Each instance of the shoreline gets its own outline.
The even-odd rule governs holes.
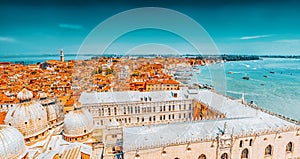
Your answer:
[[[164,57],[166,58],[171,57],[186,58],[209,60],[214,60],[233,61],[242,61],[261,60],[264,58],[279,58],[300,59],[300,55],[242,55],[238,54],[236,55],[232,54],[208,55],[198,55],[190,54],[180,55],[176,55],[166,54],[159,57]],[[14,64],[24,64],[22,65],[39,64],[45,62],[49,60],[59,60],[59,55],[55,54],[51,54],[37,55],[29,54],[24,57],[8,56],[1,56],[0,59],[0,63],[4,62],[8,62]],[[71,53],[69,54],[65,54],[66,61],[79,60],[90,60],[97,59],[103,57],[118,57],[116,58],[127,57],[120,54],[105,54],[101,55],[89,54],[80,55]],[[151,58],[158,57],[157,55],[151,54],[144,54],[146,55],[140,54],[142,55],[132,55],[129,57],[136,58],[140,58],[142,57],[147,58]]]
[[[233,75],[229,73],[232,68],[235,64],[228,64],[227,70],[225,70],[227,76],[229,76],[227,83],[227,88],[226,93],[220,92],[213,86],[212,87],[213,91],[234,99],[238,99],[241,100],[240,95],[244,92],[248,93],[247,97],[247,101],[254,101],[256,105],[257,109],[263,109],[263,111],[271,114],[281,118],[285,118],[285,119],[295,123],[300,124],[300,120],[298,116],[296,116],[297,113],[290,114],[279,110],[282,110],[282,106],[275,106],[273,102],[264,102],[267,100],[272,100],[272,98],[266,98],[263,102],[262,97],[274,97],[273,92],[265,92],[268,91],[272,91],[272,86],[275,82],[272,81],[277,80],[286,81],[282,78],[293,77],[291,82],[295,82],[298,80],[297,76],[300,72],[291,72],[280,72],[284,70],[275,70],[271,68],[257,69],[259,65],[255,63],[251,67],[248,64],[247,69],[245,65],[241,66],[241,70],[238,70],[238,75]],[[282,101],[286,98],[281,94],[277,94],[279,99],[276,99],[279,103],[284,104]],[[252,91],[248,89],[256,82],[255,81],[257,82],[255,88],[262,90],[260,91]],[[253,79],[248,80],[240,79],[248,73]],[[234,88],[232,84],[237,81],[239,82],[239,86],[244,85],[238,89]],[[210,85],[209,81],[207,84],[207,79],[197,82],[203,85]],[[290,91],[290,87],[278,88],[273,87],[276,90],[285,90]],[[282,63],[282,64],[286,63],[290,60],[295,61],[299,60],[294,60],[290,58],[283,58],[282,61],[287,61]],[[267,58],[266,62],[262,62],[266,59],[261,59],[261,60],[257,62],[262,64],[269,63]],[[194,78],[199,79],[207,73],[206,68],[204,72],[201,76]],[[285,101],[286,107],[289,107],[291,103],[290,101]],[[294,96],[292,97],[285,100],[290,100],[295,101],[296,99]],[[276,61],[270,62],[272,64],[282,60],[276,60],[276,58],[272,58]],[[191,81],[190,85],[193,85],[193,81]],[[289,111],[295,110],[289,108]],[[289,66],[286,68],[285,66],[283,69],[289,68]],[[261,93],[258,97],[257,93]],[[245,63],[251,63],[250,61]],[[239,92],[241,94],[235,94]],[[267,95],[269,93],[272,95]],[[266,77],[264,76],[269,75]]]
[[[249,103],[246,101],[244,101],[243,105],[251,107],[253,109],[258,110],[265,113],[276,117],[287,121],[293,123],[297,125],[300,125],[300,120],[295,119],[279,113],[269,110],[261,106],[257,105],[254,103]],[[230,99],[233,100],[238,101],[236,100],[241,100],[243,99],[236,98],[222,93],[218,92],[213,89],[207,89],[210,90],[212,92],[225,97]]]

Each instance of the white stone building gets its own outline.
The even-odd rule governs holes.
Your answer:
[[[226,118],[214,120],[196,121],[192,122],[165,124],[159,125],[124,128],[123,136],[124,154],[124,158],[147,159],[238,159],[300,159],[300,127],[297,123],[280,115],[273,114],[265,111],[257,107],[251,107],[230,99],[226,97],[207,90],[202,90],[190,96],[215,109],[226,114]]]
[[[83,107],[89,110],[93,116],[95,128],[100,129],[104,128],[112,122],[112,119],[114,119],[122,126],[130,127],[131,126],[138,126],[158,124],[168,123],[183,122],[189,121],[193,120],[194,112],[193,108],[197,105],[197,101],[189,97],[194,92],[183,90],[174,90],[172,91],[166,91],[144,92],[133,91],[117,92],[101,92],[83,93],[80,98],[80,103],[81,101]],[[208,108],[208,118],[215,118],[224,117],[224,114],[210,108]]]

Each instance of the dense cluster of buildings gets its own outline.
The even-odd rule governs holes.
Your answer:
[[[26,65],[3,62],[0,63],[0,103],[4,103],[13,104],[18,102],[17,93],[21,91],[24,87],[33,92],[34,98],[38,98],[38,93],[43,92],[48,93],[49,96],[53,98],[64,98],[60,100],[66,102],[72,98],[72,95],[78,96],[81,92],[88,91],[106,92],[111,91],[126,91],[130,90],[147,91],[172,90],[178,90],[182,84],[174,78],[174,72],[171,70],[182,64],[191,65],[199,64],[199,60],[184,58],[165,58],[159,57],[153,58],[150,63],[148,58],[138,58],[126,57],[110,58],[104,57],[87,60],[64,61],[64,54],[62,50],[60,52],[60,61],[56,60],[50,60],[37,64],[32,64]],[[209,63],[209,59],[208,61],[203,60],[201,63]]]
[[[185,58],[152,58],[150,63],[148,58],[104,58],[89,60],[82,60],[65,62],[62,49],[60,55],[61,61],[52,60],[36,65],[22,65],[7,63],[0,63],[1,78],[0,99],[0,158],[45,159],[94,158],[111,159],[202,159],[300,159],[300,129],[299,122],[265,110],[252,104],[248,104],[243,100],[235,100],[207,89],[192,89],[184,86],[174,78],[174,72],[177,68],[184,69],[188,66],[209,63],[209,61],[198,60]]]
[[[209,90],[197,90],[184,88],[179,90],[144,92],[133,91],[117,92],[86,92],[81,95],[79,102],[75,102],[73,110],[64,115],[60,105],[54,101],[48,100],[46,94],[41,94],[39,100],[34,100],[32,92],[25,88],[17,94],[19,102],[8,110],[4,122],[0,127],[1,138],[0,143],[1,148],[0,153],[0,158],[88,158],[102,158],[107,159],[120,158],[196,158],[200,159],[213,158],[217,159],[278,158],[299,158],[300,136],[300,126],[290,119],[267,112],[256,106],[244,104]]]
[[[41,93],[47,93],[48,97],[53,99],[58,98],[64,97],[69,99],[71,94],[73,93],[72,86],[72,76],[74,69],[74,61],[67,62],[54,60],[50,60],[39,64],[34,64],[26,65],[16,64],[5,62],[0,63],[0,100],[1,110],[6,110],[6,108],[16,104],[16,103],[20,102],[16,95],[25,87],[33,93],[33,98],[38,99]]]
[[[143,65],[141,66],[133,72],[129,81],[130,81],[130,90],[141,91],[151,91],[170,90],[178,90],[179,88],[180,83],[179,82],[175,80],[173,76],[169,74],[165,67],[161,64],[146,64],[148,65]]]

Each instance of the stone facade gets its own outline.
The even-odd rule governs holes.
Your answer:
[[[131,126],[148,125],[165,123],[185,121],[189,121],[192,120],[193,114],[193,109],[192,111],[193,104],[192,100],[186,100],[182,101],[157,102],[151,102],[118,103],[114,103],[104,104],[100,103],[93,105],[83,105],[90,111],[93,116],[95,125],[98,128],[103,128],[111,122],[112,118],[114,118],[122,125]]]
[[[200,119],[199,113],[202,112],[203,114],[201,119],[212,119],[223,118],[226,116],[224,114],[210,108],[204,104],[199,101],[185,97],[179,99],[177,91],[160,91],[158,92],[146,92],[149,94],[144,96],[143,92],[139,92],[140,96],[141,96],[138,101],[133,101],[123,102],[117,100],[113,102],[103,100],[103,102],[96,102],[91,104],[84,101],[82,101],[82,106],[90,111],[92,115],[94,120],[94,124],[96,129],[103,129],[112,122],[113,118],[122,126],[130,127],[133,126],[138,126],[158,124],[163,124],[181,122],[185,122]],[[164,97],[165,93],[169,93],[171,97],[160,101],[158,100],[154,100],[151,94],[155,94],[157,96]],[[100,92],[103,94],[109,94],[113,92]],[[199,112],[197,116],[196,110]]]
[[[153,148],[142,149],[130,151],[125,152],[124,158],[135,158],[137,154],[143,159],[152,159],[156,158],[165,159],[229,159],[300,159],[300,133],[299,128],[291,127],[284,130],[274,131],[268,131],[257,133],[250,134],[246,135],[247,134],[236,136],[229,136],[228,141],[226,146],[226,140],[215,138],[215,140],[205,140],[198,142],[194,142],[177,144],[169,145]]]

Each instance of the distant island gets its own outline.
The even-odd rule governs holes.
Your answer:
[[[262,55],[258,57],[267,58],[294,58],[299,59],[300,57],[300,55]]]
[[[91,53],[78,54],[74,53],[66,53],[65,55],[66,61],[71,60],[83,60],[98,59],[103,57],[112,58],[130,57],[135,58],[142,58],[146,57],[147,58],[162,57],[166,58],[170,57],[183,58],[190,58],[200,60],[209,60],[218,61],[223,60],[224,62],[227,61],[242,61],[255,60],[259,60],[262,58],[290,58],[299,59],[300,57],[299,55],[249,55],[235,54],[237,55],[231,54],[210,54],[200,55],[202,54],[187,53],[179,55],[169,54],[168,53],[160,55],[156,54],[143,54],[127,55],[123,55],[120,53],[106,53],[99,55]],[[58,54],[43,54],[39,55],[33,54],[29,54],[23,57],[17,57],[14,55],[9,54],[7,55],[1,55],[0,60],[0,62],[9,62],[17,64],[21,64],[25,65],[32,64],[38,64],[48,60],[59,60],[59,58]]]

